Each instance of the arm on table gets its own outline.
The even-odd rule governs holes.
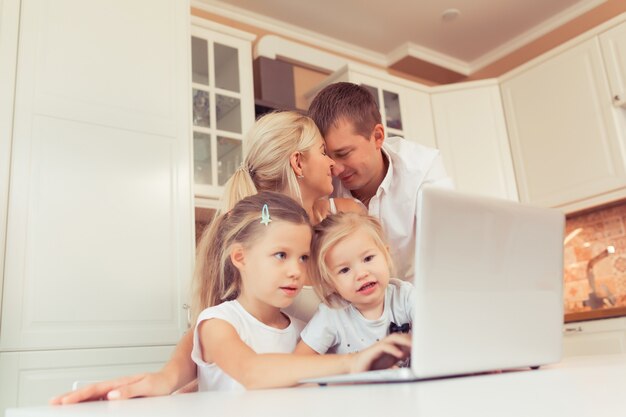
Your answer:
[[[398,360],[406,357],[406,349],[410,344],[410,340],[406,335],[396,334],[391,335],[367,349],[355,354],[339,355],[332,354],[327,355],[265,354],[258,354],[242,341],[233,326],[223,320],[213,319],[202,322],[199,330],[202,343],[202,354],[204,362],[217,364],[221,369],[248,389],[271,388],[291,386],[297,385],[299,380],[337,374],[367,371],[377,359],[390,355]]]
[[[196,365],[191,359],[191,353],[193,345],[193,332],[189,331],[182,338],[169,361],[160,371],[153,373],[144,373],[101,382],[89,385],[75,391],[69,392],[51,399],[50,404],[57,405],[105,399],[112,400],[154,396],[167,395],[191,382],[196,376]]]

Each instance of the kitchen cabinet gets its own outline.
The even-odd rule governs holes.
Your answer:
[[[597,355],[626,353],[626,317],[619,318],[580,322],[571,322],[564,325],[563,352],[564,357],[584,355]]]
[[[518,201],[518,197],[498,83],[495,79],[477,82],[463,83],[442,87],[436,87],[432,89],[431,99],[437,142],[446,170],[454,181],[457,190],[464,192]]]
[[[225,183],[240,165],[243,159],[243,138],[254,122],[254,100],[251,45],[254,35],[201,19],[193,17],[191,30],[192,94],[192,119],[194,166],[194,190],[197,206],[216,208]]]
[[[606,75],[606,66],[597,36],[587,36],[581,40],[575,40],[545,55],[502,77],[501,87],[510,140],[511,148],[521,201],[544,206],[561,208],[567,213],[626,197],[626,162],[624,151],[626,109],[614,107]]]
[[[155,371],[161,368],[173,352],[174,346],[152,347],[46,351],[0,353],[0,403],[2,407],[0,411],[4,416],[4,408],[34,405],[45,405],[52,397],[71,390],[74,382],[85,383],[106,380],[117,377]]]
[[[12,127],[16,64],[17,58],[17,47],[19,15],[19,0],[0,0],[0,93],[0,140],[0,237],[0,285],[0,309],[2,304],[2,287],[4,272],[4,264],[5,242],[4,236],[7,219],[8,193],[9,185]]]
[[[306,95],[310,104],[317,92],[330,84],[342,81],[360,84],[372,93],[378,105],[387,137],[398,136],[431,147],[436,147],[435,134],[432,119],[432,113],[428,88],[390,75],[378,70],[355,64],[350,63],[335,72],[319,85]]]
[[[618,106],[626,107],[626,22],[624,22],[604,32],[599,35],[603,54],[606,63],[606,67],[613,103]]]
[[[17,402],[29,385],[17,385],[10,375],[29,374],[20,358],[40,352],[56,352],[68,358],[62,365],[70,376],[76,366],[92,369],[104,363],[80,352],[103,348],[162,346],[169,352],[187,328],[187,313],[182,307],[187,298],[193,262],[192,162],[190,129],[189,4],[175,0],[100,1],[87,3],[73,0],[22,0],[11,24],[19,27],[19,43],[14,39],[17,74],[14,103],[6,241],[0,339],[2,398],[1,408]],[[145,369],[143,355],[135,355],[137,368]],[[54,355],[49,354],[48,369],[54,369]]]

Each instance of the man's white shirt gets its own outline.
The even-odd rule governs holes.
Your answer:
[[[396,276],[404,280],[412,281],[414,272],[413,266],[416,237],[416,221],[418,214],[417,199],[418,193],[425,184],[430,184],[447,188],[454,188],[452,180],[447,176],[439,150],[423,146],[398,137],[392,137],[385,140],[382,150],[389,163],[387,172],[375,195],[369,202],[368,214],[380,220],[390,246],[390,250],[396,269]],[[352,194],[341,183],[338,179],[334,177],[333,181],[334,189],[333,196],[340,197],[353,198]]]

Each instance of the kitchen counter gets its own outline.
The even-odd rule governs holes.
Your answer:
[[[7,410],[6,417],[65,417],[110,416],[156,417],[165,416],[244,416],[301,417],[327,415],[357,415],[361,417],[383,417],[391,412],[409,416],[524,416],[562,416],[623,415],[626,411],[626,403],[623,399],[626,391],[626,355],[570,357],[559,364],[547,366],[535,371],[527,370],[406,383],[396,383],[321,387],[315,386],[299,388],[238,392],[208,392],[111,402],[104,401],[65,406],[15,408]]]

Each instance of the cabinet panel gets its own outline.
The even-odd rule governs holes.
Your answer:
[[[626,187],[626,178],[622,141],[616,122],[597,37],[593,38],[534,66],[502,83],[503,97],[521,200],[539,205],[557,207]]]
[[[97,1],[84,6],[80,1],[24,0],[22,4],[9,203],[0,349],[6,350],[175,344],[187,325],[182,305],[191,275],[193,259],[192,191],[188,96],[190,73],[188,67],[188,10],[183,3],[169,0],[141,0],[132,4],[121,1]],[[75,24],[67,25],[68,15]]]
[[[174,346],[158,346],[160,347],[53,351],[0,353],[0,414],[4,416],[4,409],[14,407],[44,405],[54,396],[71,390],[74,381],[99,381],[132,374],[155,371],[161,368],[173,353]]]
[[[200,19],[193,19],[191,43],[192,65],[192,112],[191,127],[193,131],[194,151],[194,192],[196,197],[210,203],[221,196],[225,184],[242,162],[244,149],[243,142],[244,136],[254,123],[254,96],[252,80],[251,35],[239,33],[244,39],[218,32],[229,29]]]
[[[606,64],[608,77],[611,89],[611,96],[615,104],[626,108],[626,22],[621,24],[601,34],[599,38],[602,46],[602,50]]]
[[[572,356],[588,355],[621,354],[626,353],[626,319],[622,318],[593,321],[567,323],[564,327],[563,350],[565,357]]]
[[[437,140],[447,172],[451,175],[458,190],[482,195],[510,199],[516,201],[518,199],[507,134],[498,86],[498,84],[489,85],[467,86],[459,85],[457,90],[433,93],[431,97]]]

